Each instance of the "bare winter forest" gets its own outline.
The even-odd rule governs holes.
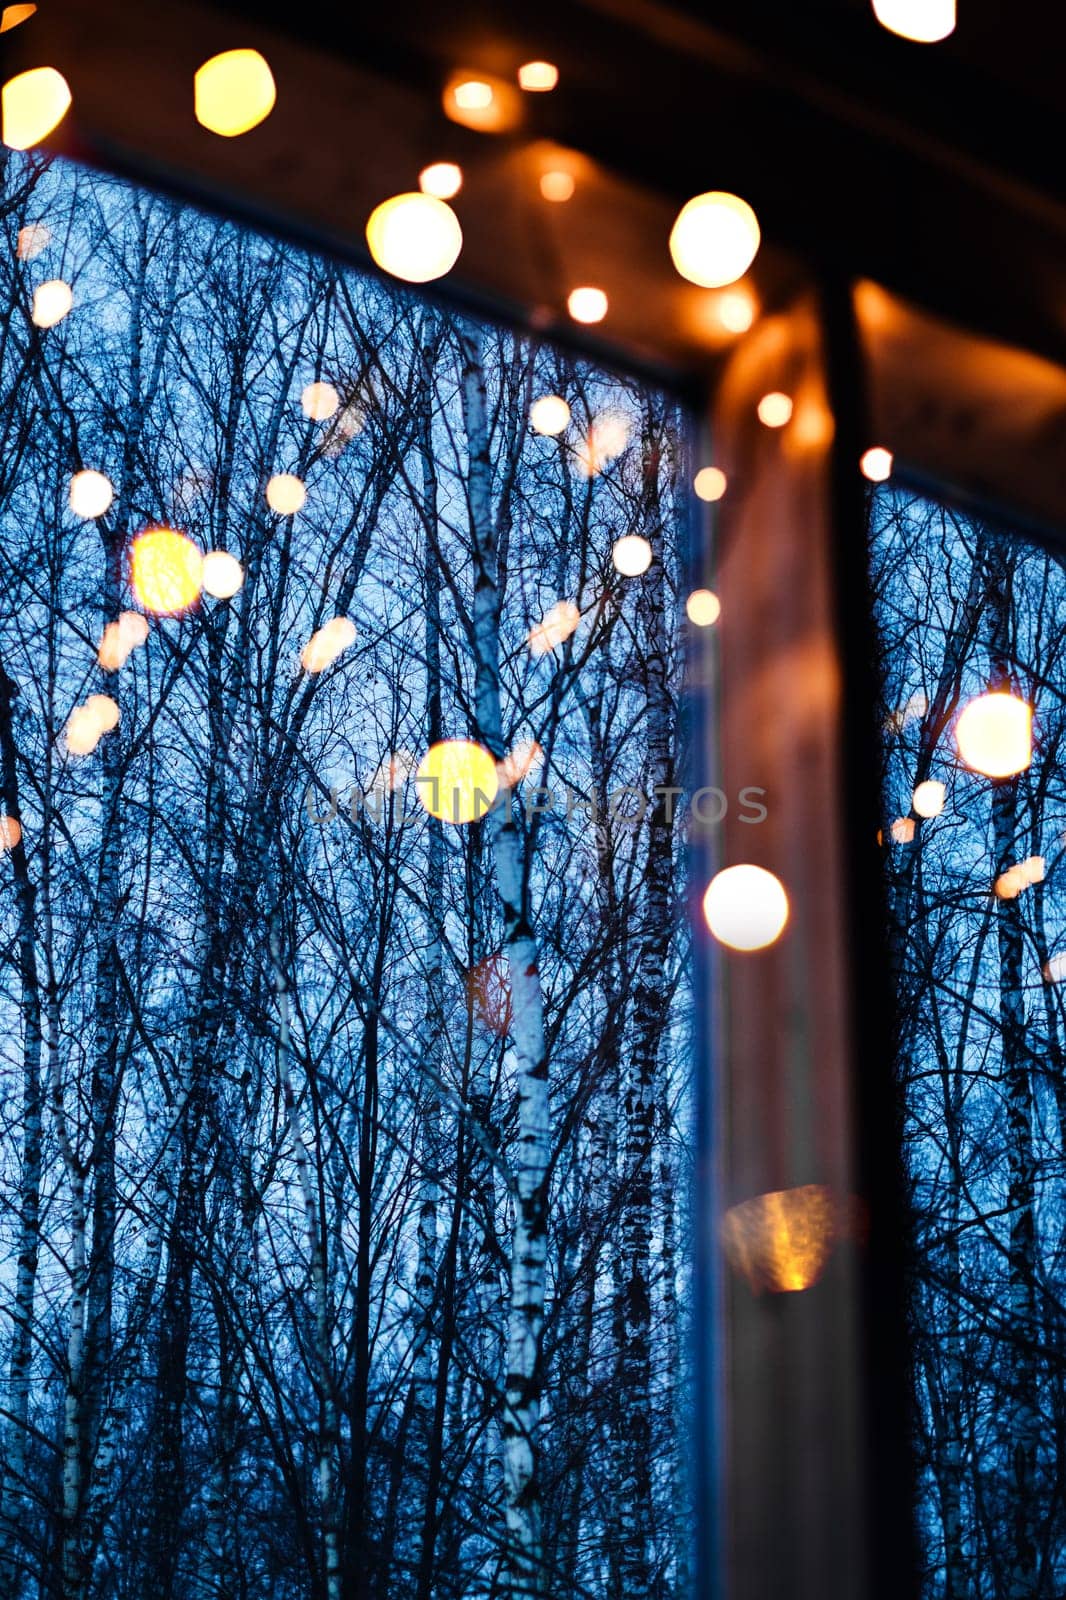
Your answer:
[[[684,747],[680,607],[688,532],[686,419],[669,398],[506,332],[473,324],[316,257],[75,166],[7,156],[0,213],[0,1436],[0,1594],[7,1600],[488,1600],[489,1596],[680,1600],[690,1586],[686,1422],[691,1029],[682,830],[669,798]],[[131,536],[164,525],[242,563],[240,590],[143,623],[127,570]],[[496,764],[503,802],[466,825],[430,817],[411,780],[427,749],[448,738],[477,740]],[[981,1294],[997,1295],[1016,1267],[975,1228],[958,1237],[983,1260]],[[97,517],[71,509],[71,477],[86,469],[108,475],[115,498]],[[33,321],[35,290],[54,279],[71,285],[73,308],[49,327]],[[530,404],[546,393],[566,398],[571,421],[557,436],[531,429]],[[649,569],[624,579],[610,555],[624,533],[651,543]],[[329,664],[300,657],[315,631],[341,617],[343,646]],[[1034,1351],[1033,1403],[1060,1416],[1063,1389]],[[1007,1456],[991,1441],[984,1515],[997,1516]],[[288,473],[307,490],[295,512],[267,502],[269,480]],[[958,1384],[953,1412],[968,1429],[1000,1425],[967,1410],[987,1390]],[[989,945],[966,1016],[986,1031]],[[114,701],[118,723],[84,734],[90,695]],[[961,1310],[959,1362],[992,1359]],[[1042,1296],[1042,1278],[1027,1266],[1013,1294]],[[959,1468],[960,1506],[981,1479]],[[1024,1470],[1048,1471],[1042,1444]]]
[[[1060,557],[900,489],[876,493],[871,506],[873,567],[885,669],[883,823],[899,1016],[898,1050],[909,1196],[913,1212],[911,1325],[924,1594],[954,1600],[1052,1600],[1066,1588],[1066,761],[1066,575]],[[959,765],[951,735],[961,706],[990,687],[1011,690],[1034,706],[1033,764],[1017,776],[990,781]]]

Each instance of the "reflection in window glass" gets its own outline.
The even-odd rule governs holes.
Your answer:
[[[686,1450],[690,1025],[679,778],[684,417],[669,398],[506,332],[480,327],[297,250],[72,166],[7,160],[0,344],[0,1079],[0,1385],[5,1462],[0,1493],[0,1593],[6,1596],[304,1597],[683,1596],[689,1582]],[[33,322],[35,289],[54,279],[70,287],[70,309],[48,329]],[[647,541],[647,569],[623,577],[611,554],[624,535]],[[569,417],[549,434],[529,426],[532,401],[564,397]]]
[[[872,552],[884,668],[884,848],[899,1012],[898,1067],[904,1102],[906,1163],[914,1225],[911,1318],[925,1595],[954,1597],[1052,1596],[1066,1583],[1066,1522],[1063,1439],[1066,1421],[1064,1206],[1066,1107],[1066,573],[1058,556],[898,489],[872,496]],[[991,730],[984,695],[1014,695],[1025,707]],[[1026,706],[1033,709],[1032,747],[1016,748]]]

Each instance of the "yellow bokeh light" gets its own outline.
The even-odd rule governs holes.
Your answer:
[[[429,194],[411,192],[393,196],[374,209],[366,225],[366,238],[373,260],[383,270],[406,282],[425,283],[442,277],[453,267],[461,251],[463,238],[458,218],[446,202]]]
[[[946,38],[954,31],[956,24],[956,0],[873,0],[873,11],[878,20],[887,30],[912,41],[925,43],[938,42]]]
[[[428,165],[419,173],[419,189],[423,193],[442,200],[448,200],[457,195],[462,187],[463,179],[462,169],[454,162],[441,161]]]
[[[296,475],[286,473],[273,475],[266,485],[266,499],[272,510],[281,515],[294,515],[302,509],[306,500],[306,488],[304,482]]]
[[[773,944],[783,932],[789,918],[789,902],[784,886],[773,873],[755,865],[740,864],[722,870],[712,880],[704,895],[703,909],[708,928],[716,940],[732,949],[745,952],[761,950]]]
[[[244,572],[240,562],[229,552],[216,550],[208,553],[203,557],[202,574],[202,589],[214,598],[222,600],[230,599],[238,593],[244,582]]]
[[[568,172],[561,170],[551,170],[541,175],[539,182],[540,191],[543,198],[551,203],[565,203],[573,197],[576,185],[574,177]]]
[[[89,696],[85,704],[76,706],[69,717],[64,733],[64,741],[67,752],[72,755],[81,756],[91,754],[96,748],[101,737],[119,725],[119,709],[117,703],[108,695],[94,694]]]
[[[66,317],[73,305],[73,295],[70,286],[62,279],[54,279],[38,285],[34,293],[31,319],[36,326],[46,329],[56,325]]]
[[[195,116],[202,126],[223,137],[235,137],[247,132],[265,120],[276,103],[276,87],[270,67],[264,57],[255,49],[243,48],[223,52],[209,59],[197,70],[194,80]]]
[[[759,402],[757,410],[759,419],[766,427],[774,429],[784,427],[791,418],[793,410],[793,400],[787,395],[777,390],[763,396]]]
[[[105,514],[113,502],[113,487],[108,477],[101,472],[91,469],[86,469],[75,474],[70,481],[69,500],[72,511],[78,516],[87,519],[95,519]]]
[[[536,60],[522,64],[518,70],[518,83],[525,92],[548,92],[555,88],[559,79],[559,69],[551,62]]]
[[[929,819],[939,815],[943,812],[946,796],[946,787],[943,782],[936,780],[924,780],[915,787],[912,797],[912,808],[918,816]]]
[[[798,1188],[760,1195],[729,1208],[722,1219],[722,1237],[727,1256],[734,1269],[745,1277],[754,1292],[799,1292],[811,1288],[821,1276],[836,1242],[851,1230],[848,1208],[837,1203],[827,1186],[807,1185]]]
[[[709,589],[701,588],[691,592],[686,602],[686,613],[689,619],[695,626],[708,627],[717,623],[721,613],[721,605],[717,595]]]
[[[568,298],[568,310],[574,320],[583,324],[594,324],[603,320],[608,311],[608,298],[603,290],[594,286],[580,286],[572,291]]]
[[[974,771],[995,779],[1011,776],[1028,768],[1032,758],[1032,709],[1027,702],[1007,691],[994,691],[974,698],[966,705],[957,721],[955,733],[957,749],[963,762]]]
[[[50,67],[39,67],[20,73],[4,84],[0,98],[2,109],[2,141],[9,148],[24,150],[31,148],[48,136],[62,120],[71,105],[72,96],[66,80],[60,72]]]
[[[652,559],[652,548],[648,540],[642,535],[623,535],[613,543],[612,560],[617,571],[624,577],[636,577],[642,575],[650,566]]]
[[[125,662],[132,651],[145,643],[149,632],[147,620],[140,612],[124,611],[117,620],[107,624],[98,651],[98,663],[105,671],[117,671]]]
[[[476,742],[465,740],[446,740],[430,747],[419,767],[415,780],[417,792],[423,806],[432,816],[456,825],[466,824],[484,817],[500,789],[496,764],[490,752]]]
[[[356,641],[357,633],[354,623],[347,617],[339,616],[333,618],[314,633],[301,652],[301,665],[309,674],[316,674],[323,671]]]
[[[750,266],[758,250],[761,236],[758,221],[752,207],[737,196],[721,191],[712,191],[692,198],[678,214],[670,234],[669,248],[676,269],[684,278],[703,287],[718,288],[736,282]]]
[[[22,829],[18,820],[4,812],[0,812],[0,853],[5,853],[15,848],[22,838]]]
[[[179,532],[165,528],[149,529],[135,538],[131,547],[130,574],[133,591],[144,610],[161,615],[176,615],[189,609],[199,598],[201,590],[203,557],[191,540]]]
[[[883,482],[888,480],[893,470],[893,454],[883,447],[872,447],[864,452],[860,460],[860,469],[864,477],[873,482]]]
[[[702,468],[696,473],[693,484],[696,495],[703,501],[710,503],[720,500],[725,493],[727,486],[727,475],[719,468],[712,466]]]
[[[534,432],[547,436],[557,436],[569,425],[571,414],[569,404],[561,396],[547,395],[539,398],[533,402],[529,412],[530,424]]]
[[[0,20],[0,33],[4,33],[18,26],[36,13],[37,7],[34,3],[12,4],[4,8]]]
[[[324,421],[333,416],[340,406],[340,397],[334,385],[325,381],[316,381],[307,385],[302,392],[301,405],[305,415],[311,420]]]
[[[755,318],[757,308],[754,295],[747,288],[737,288],[723,293],[717,300],[715,309],[719,322],[728,333],[740,334],[749,330]]]

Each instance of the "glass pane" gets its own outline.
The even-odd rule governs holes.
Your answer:
[[[669,396],[508,332],[478,325],[320,258],[94,173],[8,155],[0,277],[0,768],[2,775],[0,1282],[4,1468],[0,1517],[3,1596],[240,1597],[683,1596],[689,1583],[688,1368],[691,988],[684,905],[682,658],[688,419]]]
[[[899,1016],[898,1060],[913,1227],[911,1320],[914,1344],[915,1434],[925,1595],[954,1597],[1055,1596],[1066,1578],[1063,1429],[1066,1423],[1063,1353],[1064,1215],[1066,900],[1063,875],[1066,820],[1066,576],[1059,555],[900,489],[884,489],[871,498],[872,556],[884,670],[884,849]]]

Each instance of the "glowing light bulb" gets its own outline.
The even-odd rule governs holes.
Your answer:
[[[337,389],[329,382],[317,381],[305,386],[301,396],[301,405],[305,415],[311,420],[324,421],[333,416],[339,408],[340,399]]]
[[[593,286],[581,286],[573,290],[568,297],[568,309],[571,317],[576,321],[583,324],[594,324],[603,320],[608,310],[608,299],[603,290]]]
[[[863,476],[872,482],[884,482],[890,477],[893,469],[893,456],[891,452],[881,447],[872,447],[864,452],[860,460],[860,468]]]
[[[254,49],[243,48],[220,53],[202,64],[194,76],[194,104],[196,117],[202,126],[223,137],[236,137],[259,125],[272,112],[276,99],[276,87],[270,67],[264,57]]]
[[[441,200],[449,200],[460,191],[463,181],[462,169],[455,163],[443,161],[427,165],[419,175],[419,188],[422,193]]]
[[[204,556],[202,570],[202,586],[205,592],[217,599],[226,600],[237,594],[244,582],[244,572],[240,562],[228,551],[211,551]]]
[[[301,652],[301,664],[308,673],[317,674],[324,670],[356,641],[357,633],[354,623],[348,617],[335,617],[325,624],[314,633]]]
[[[95,519],[105,514],[113,502],[113,487],[108,477],[99,471],[88,469],[75,473],[70,482],[69,495],[70,506],[75,515],[88,519]]]
[[[181,533],[165,528],[146,530],[134,539],[131,549],[130,572],[134,593],[145,610],[162,615],[178,615],[197,602],[201,589],[203,557],[193,542]]]
[[[954,31],[956,24],[956,0],[873,0],[873,11],[879,22],[889,31],[916,42],[933,43],[945,39]]]
[[[732,284],[749,268],[759,248],[761,235],[757,218],[751,206],[737,196],[722,191],[712,191],[693,198],[680,211],[670,234],[669,249],[677,271],[686,279],[703,287],[716,288]]]
[[[712,626],[720,619],[721,605],[716,593],[702,587],[691,592],[686,602],[686,612],[689,619],[695,626],[704,627]]]
[[[975,698],[966,705],[957,722],[955,733],[958,752],[964,763],[974,771],[993,778],[1009,777],[1028,768],[1032,758],[1032,709],[1029,704],[1007,691],[994,691]]]
[[[624,535],[615,541],[612,550],[612,560],[617,571],[624,577],[637,577],[644,573],[652,562],[652,547],[647,539],[639,535]]]
[[[444,201],[419,191],[395,196],[375,208],[367,222],[366,237],[372,258],[379,267],[406,282],[422,283],[438,279],[451,270],[461,251],[463,240],[462,231],[455,213]]]
[[[575,179],[570,173],[560,170],[553,170],[543,173],[539,181],[540,192],[544,199],[553,203],[564,203],[572,198],[575,191]]]
[[[789,422],[793,411],[793,400],[787,395],[777,391],[765,394],[759,402],[757,410],[759,419],[766,427],[775,429],[783,427]]]
[[[556,436],[562,432],[570,422],[571,412],[567,400],[555,395],[540,396],[530,407],[530,425],[536,433],[548,436]]]
[[[739,334],[746,332],[752,325],[756,312],[756,302],[751,292],[746,289],[735,289],[724,293],[719,297],[716,307],[717,316],[723,328],[730,333]]]
[[[2,140],[7,147],[19,150],[29,149],[47,137],[60,123],[71,105],[72,97],[67,81],[60,72],[50,67],[39,67],[20,73],[4,84],[0,98],[2,113]]]
[[[932,818],[942,814],[946,797],[946,787],[944,783],[936,780],[924,780],[915,787],[912,797],[912,808],[917,815],[924,818]]]
[[[70,286],[62,280],[56,279],[40,284],[35,288],[31,318],[34,324],[44,330],[61,322],[71,310],[73,303],[73,295]]]
[[[266,485],[266,499],[272,510],[282,515],[294,515],[302,509],[306,500],[306,489],[303,481],[296,475],[286,473],[273,475]]]
[[[559,77],[558,68],[552,63],[538,60],[525,63],[518,68],[518,83],[525,92],[548,92],[556,87]]]
[[[771,872],[752,864],[742,864],[721,870],[710,883],[703,898],[704,915],[711,934],[722,944],[739,951],[754,951],[768,947],[776,941],[786,926],[789,914],[788,896],[780,880]]]
[[[466,740],[447,740],[431,746],[418,769],[414,783],[421,802],[430,815],[458,826],[478,820],[486,814],[498,793],[499,783],[496,765],[491,753],[475,742]]]
[[[694,490],[698,497],[705,502],[714,502],[722,498],[727,488],[726,474],[717,467],[709,466],[700,469],[696,474],[694,480]]]

